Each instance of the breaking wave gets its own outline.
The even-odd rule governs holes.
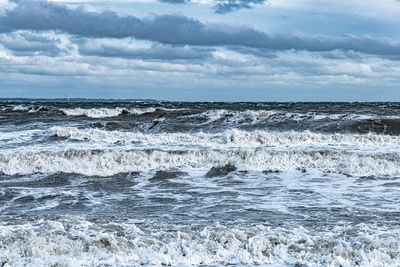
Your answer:
[[[203,112],[198,114],[191,115],[188,117],[198,117],[207,119],[207,123],[217,121],[221,121],[225,123],[257,123],[263,121],[273,122],[292,121],[301,121],[306,120],[310,121],[329,120],[337,121],[342,120],[344,121],[357,120],[391,119],[400,119],[400,116],[381,116],[369,114],[336,114],[312,112],[299,113],[295,112],[290,112],[275,110],[248,110],[240,111],[221,109],[216,109]]]
[[[31,130],[14,133],[0,133],[0,143],[22,142],[38,137],[40,141],[46,136],[66,139],[67,143],[55,143],[51,146],[35,145],[23,150],[10,147],[0,152],[0,172],[8,175],[42,173],[75,173],[91,176],[107,176],[125,172],[143,172],[184,168],[192,168],[209,169],[215,167],[231,165],[239,171],[272,171],[287,172],[305,169],[316,169],[326,172],[341,173],[356,176],[400,176],[400,137],[375,134],[324,134],[308,132],[272,132],[259,130],[251,131],[232,129],[217,133],[153,133],[110,131],[98,129],[81,129],[74,127],[65,127],[55,126],[47,130]]]
[[[122,108],[124,107],[109,108],[57,108],[53,106],[27,105],[15,105],[9,106],[1,107],[1,111],[26,112],[31,113],[54,110],[53,111],[61,112],[65,115],[70,116],[86,116],[90,118],[99,118],[116,117],[122,114],[141,115],[147,113],[152,113],[159,110],[167,110],[161,107],[133,108]]]
[[[151,107],[147,108],[123,108],[117,107],[119,108],[100,108],[84,109],[80,108],[68,109],[61,109],[61,110],[65,115],[70,116],[86,116],[92,118],[99,118],[116,117],[122,114],[128,114],[139,115],[147,113],[152,113],[158,110],[164,110],[161,108],[155,108]]]
[[[162,145],[173,147],[181,146],[218,148],[241,147],[273,147],[296,148],[302,147],[315,148],[327,148],[364,150],[383,151],[398,151],[400,148],[400,136],[395,136],[385,135],[369,133],[370,134],[323,134],[306,131],[302,132],[273,132],[261,130],[248,131],[237,129],[231,129],[216,133],[153,133],[113,131],[109,131],[98,129],[79,129],[75,127],[65,127],[55,126],[50,129],[50,133],[55,136],[80,141],[87,141],[114,144],[117,143],[135,143],[133,144],[152,147]]]
[[[400,262],[400,234],[398,229],[378,229],[363,224],[352,226],[338,226],[328,232],[324,231],[316,233],[296,225],[290,229],[269,227],[264,225],[228,226],[217,224],[195,228],[176,225],[172,226],[165,225],[154,228],[150,226],[142,229],[131,223],[94,223],[79,217],[68,216],[55,220],[40,220],[34,223],[0,224],[0,265],[5,266],[24,266],[28,265],[43,266],[69,265],[90,266],[116,266],[149,265],[156,266],[167,265],[241,265],[280,264],[284,265],[363,266],[398,266]]]
[[[289,172],[304,169],[316,169],[326,172],[341,173],[356,176],[376,176],[380,177],[395,176],[400,176],[400,158],[398,153],[375,153],[321,150],[309,151],[277,151],[266,148],[240,148],[236,149],[214,150],[173,150],[167,151],[155,149],[123,151],[117,150],[85,149],[71,149],[59,152],[45,151],[32,152],[11,150],[0,154],[0,172],[9,175],[40,173],[76,173],[91,176],[111,176],[119,173],[134,172],[143,172],[184,168],[211,168],[215,166],[233,165],[238,171],[270,171]]]
[[[48,116],[57,115],[67,115],[63,119],[68,122],[70,116],[75,117],[85,117],[94,119],[113,118],[123,115],[130,115],[140,117],[141,122],[151,122],[150,115],[158,111],[166,112],[166,120],[162,125],[162,131],[175,132],[193,130],[225,129],[233,127],[247,129],[272,129],[280,131],[294,130],[299,131],[309,130],[314,132],[341,133],[365,133],[372,132],[384,134],[400,135],[400,117],[397,110],[392,107],[390,111],[386,112],[380,111],[375,114],[373,109],[362,112],[356,108],[350,112],[345,109],[317,109],[314,105],[308,109],[303,107],[296,109],[284,109],[277,104],[263,109],[250,109],[251,107],[258,108],[248,103],[247,107],[239,110],[233,105],[220,105],[221,108],[203,106],[199,104],[181,103],[162,103],[142,106],[135,104],[121,103],[115,106],[106,105],[102,106],[89,104],[73,106],[69,103],[49,103],[45,105],[41,103],[26,105],[28,104],[8,105],[0,107],[2,112],[33,113],[28,119],[34,121],[42,118],[43,112]],[[139,123],[136,121],[132,121],[130,117],[121,117],[117,120],[132,124]]]
[[[43,111],[48,111],[53,107],[48,106],[30,105],[16,105],[6,108],[2,109],[5,111],[14,111],[27,112],[31,113]]]

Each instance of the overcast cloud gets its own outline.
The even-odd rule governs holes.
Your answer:
[[[400,52],[400,42],[385,38],[374,38],[370,36],[346,36],[341,38],[325,36],[309,36],[301,34],[276,33],[272,34],[247,26],[224,25],[203,23],[196,19],[180,15],[157,15],[141,19],[133,16],[120,17],[116,12],[106,11],[100,13],[87,11],[83,8],[71,9],[64,5],[42,1],[13,0],[18,4],[16,8],[5,13],[0,19],[0,27],[5,32],[9,32],[22,29],[39,31],[60,30],[71,34],[88,37],[100,37],[119,38],[130,37],[143,40],[155,41],[166,44],[201,46],[223,46],[232,45],[275,50],[303,50],[319,52],[326,51],[331,51],[336,49],[357,51],[369,54],[399,56]]]
[[[395,95],[400,78],[400,42],[394,29],[400,24],[396,19],[383,19],[372,10],[377,8],[371,1],[365,1],[363,7],[364,13],[354,13],[332,8],[326,10],[320,5],[310,0],[280,1],[244,0],[197,2],[176,1],[152,2],[153,11],[130,13],[122,8],[127,6],[140,7],[146,2],[115,2],[115,8],[91,1],[82,5],[77,1],[71,2],[14,0],[7,3],[0,3],[0,72],[3,96],[13,96],[13,94],[40,95],[40,86],[47,78],[49,87],[54,76],[67,77],[54,83],[55,96],[72,88],[71,81],[80,82],[87,85],[87,95],[96,95],[96,88],[111,88],[103,97],[111,96],[114,89],[125,96],[140,94],[140,89],[149,92],[157,92],[158,85],[160,91],[181,97],[180,88],[191,91],[218,89],[218,96],[229,95],[231,90],[235,90],[238,100],[251,90],[260,97],[267,97],[269,91],[279,92],[278,87],[296,96],[305,96],[305,100],[312,100],[313,96],[307,93],[307,88],[325,88],[333,98],[335,90],[343,92],[340,88],[355,90],[376,86],[376,98],[381,90],[392,90]],[[172,4],[189,3],[175,7],[195,8],[204,5],[208,8],[209,15],[203,11],[199,17],[182,13],[163,12],[163,6]],[[304,24],[297,25],[305,31],[291,30],[289,26],[283,31],[277,31],[279,23],[287,25],[309,9],[317,12],[318,16],[306,16]],[[388,9],[389,16],[399,6],[398,1],[389,2],[384,0],[380,9]],[[351,19],[358,25],[356,31],[347,31],[343,24],[344,18]],[[318,22],[324,23],[328,18],[332,22],[336,17],[339,23],[323,28],[317,26]],[[386,27],[369,27],[369,20]],[[275,11],[276,15],[268,17],[262,13]],[[313,20],[316,26],[309,26],[307,20]],[[337,5],[348,5],[344,1],[337,1]],[[327,6],[335,6],[333,2],[327,0]],[[224,14],[221,18],[214,12]],[[211,90],[209,96],[214,96]]]

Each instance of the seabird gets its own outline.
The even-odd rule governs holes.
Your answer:
[[[165,113],[160,115],[153,121],[153,123],[149,128],[149,130],[153,128],[159,123],[165,120]]]

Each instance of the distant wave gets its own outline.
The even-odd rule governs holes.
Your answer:
[[[177,113],[176,116],[183,118],[195,118],[202,119],[209,123],[218,121],[224,123],[257,123],[262,121],[277,122],[290,120],[295,121],[310,120],[308,121],[329,120],[363,120],[386,119],[400,119],[400,115],[387,115],[343,113],[327,113],[311,111],[309,112],[289,112],[281,110],[253,110],[249,109],[243,110],[219,109],[211,109],[204,111],[198,110],[193,114],[186,114],[186,112],[182,114]],[[26,104],[20,104],[16,105],[8,105],[0,107],[0,111],[7,111],[28,112],[32,113],[37,112],[54,110],[59,111],[68,116],[86,116],[92,118],[99,118],[114,117],[125,114],[141,115],[147,113],[152,113],[156,111],[185,111],[190,110],[186,108],[146,107],[123,107],[107,108],[101,107],[97,108],[59,108],[55,106],[48,105]]]
[[[364,133],[372,132],[384,134],[400,135],[400,115],[392,108],[391,112],[384,113],[381,111],[377,114],[373,114],[373,110],[369,110],[364,113],[354,110],[354,112],[349,112],[345,110],[329,110],[329,112],[317,111],[306,111],[303,106],[303,111],[298,111],[294,109],[282,110],[277,107],[267,110],[263,109],[257,110],[250,109],[236,110],[234,105],[225,105],[233,109],[225,108],[218,109],[214,108],[207,110],[206,107],[188,104],[184,105],[180,104],[160,106],[130,107],[126,102],[117,107],[95,107],[89,104],[83,106],[72,108],[65,107],[66,103],[50,105],[30,104],[6,105],[1,107],[1,112],[32,113],[41,116],[42,112],[46,112],[46,116],[58,115],[62,114],[68,116],[77,117],[81,116],[94,119],[109,118],[117,117],[122,115],[143,116],[154,113],[158,111],[163,111],[167,113],[167,121],[163,125],[163,130],[168,131],[183,131],[193,129],[198,130],[204,128],[205,131],[218,128],[266,128],[278,130],[307,130],[319,132]],[[36,116],[31,116],[30,119],[34,121]],[[115,129],[120,128],[117,126],[110,129]]]
[[[68,116],[85,116],[91,118],[99,118],[116,117],[122,114],[141,115],[147,113],[152,113],[156,111],[163,110],[179,110],[177,109],[168,109],[161,107],[130,108],[121,107],[109,108],[58,108],[54,106],[27,105],[26,105],[19,105],[5,106],[1,107],[0,111],[26,112],[30,113],[50,111],[58,111]]]
[[[218,121],[227,124],[235,123],[233,124],[246,123],[253,124],[264,121],[272,122],[295,121],[301,121],[306,120],[310,121],[329,120],[337,121],[338,120],[361,120],[384,119],[400,119],[400,116],[381,116],[370,114],[348,114],[342,113],[335,114],[311,112],[301,113],[280,111],[278,110],[248,110],[240,111],[221,109],[205,111],[201,113],[188,116],[187,117],[206,119],[207,123]]]
[[[61,110],[65,115],[70,116],[86,116],[92,118],[99,118],[116,117],[122,114],[129,114],[140,115],[146,113],[152,113],[158,110],[163,110],[163,108],[155,108],[151,107],[147,108],[122,108],[118,107],[116,108],[98,108],[84,109],[80,108],[68,109],[61,109]]]
[[[27,112],[31,113],[43,111],[48,111],[54,107],[47,106],[33,105],[12,105],[14,106],[4,107],[3,106],[3,111],[12,111]]]

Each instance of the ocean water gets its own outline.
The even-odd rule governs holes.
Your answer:
[[[400,103],[192,103],[143,101],[111,102],[87,101],[56,102],[3,100],[0,104],[0,266],[195,266],[400,266]],[[166,119],[151,129],[152,121],[163,113]]]

